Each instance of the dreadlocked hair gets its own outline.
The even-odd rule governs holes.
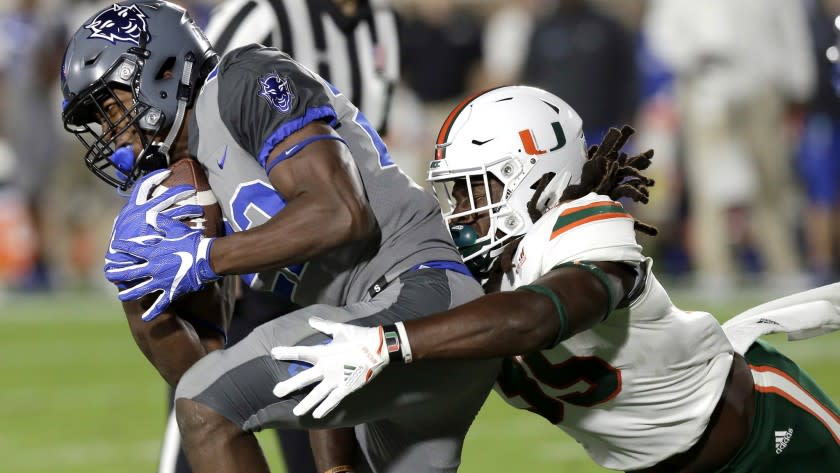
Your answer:
[[[586,161],[583,166],[580,183],[568,186],[560,197],[559,202],[571,201],[587,195],[592,192],[609,197],[614,200],[625,198],[645,204],[650,200],[648,188],[654,185],[655,181],[640,173],[650,166],[654,151],[649,150],[631,157],[620,150],[636,130],[625,124],[621,129],[610,128],[599,145],[592,145],[587,151]],[[499,289],[503,275],[512,269],[512,259],[522,237],[520,236],[510,241],[488,272],[488,279],[484,286],[488,293]],[[542,216],[537,205],[543,192],[555,174],[547,172],[535,185],[535,193],[527,205],[529,215],[534,223]],[[658,234],[658,228],[635,220],[633,229],[653,237]]]
[[[635,130],[626,124],[620,129],[610,128],[599,145],[592,145],[587,152],[587,159],[583,167],[580,183],[567,186],[560,198],[561,202],[578,199],[592,192],[609,197],[614,200],[625,198],[645,204],[649,201],[649,187],[654,185],[655,181],[640,173],[650,166],[654,151],[649,150],[631,157],[620,150]],[[658,235],[658,229],[637,220],[634,224],[635,230],[651,236]]]

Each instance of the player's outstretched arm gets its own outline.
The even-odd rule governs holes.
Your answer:
[[[213,269],[220,274],[239,274],[284,267],[302,262],[346,243],[370,238],[377,230],[375,218],[367,200],[359,173],[346,146],[331,127],[316,120],[278,144],[265,160],[269,163],[279,160],[270,170],[269,177],[272,184],[286,202],[285,207],[264,224],[248,230],[217,239],[211,249],[210,259]]]
[[[566,265],[556,268],[530,285],[513,291],[490,294],[450,310],[424,318],[388,326],[368,328],[311,318],[309,325],[333,337],[332,343],[325,345],[286,347],[275,347],[271,353],[275,359],[307,362],[314,366],[276,385],[273,393],[279,398],[313,383],[318,383],[293,410],[296,415],[302,415],[314,409],[313,417],[322,418],[335,408],[343,398],[367,384],[391,362],[409,362],[415,359],[478,359],[517,355],[547,348],[602,321],[632,288],[635,280],[635,271],[623,264],[601,262]]]
[[[563,266],[553,270],[527,286],[514,291],[490,294],[445,312],[429,317],[405,322],[406,331],[414,359],[488,358],[517,355],[547,348],[604,320],[623,296],[631,290],[635,279],[635,271],[620,263],[599,262],[592,264],[602,271],[606,279],[599,277],[590,269],[576,265]]]

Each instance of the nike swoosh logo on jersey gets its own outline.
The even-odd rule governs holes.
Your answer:
[[[177,252],[174,254],[181,259],[180,265],[173,280],[169,295],[170,301],[172,300],[175,290],[179,285],[181,281],[186,275],[189,270],[193,264],[193,257],[190,253],[184,252]]]
[[[495,139],[496,138],[492,138],[484,141],[475,140],[471,140],[473,144],[478,145],[480,146],[489,142]]]
[[[218,161],[218,165],[220,169],[223,169],[227,156],[228,148],[226,145],[222,156]]]
[[[299,145],[300,144],[295,144],[292,146],[283,153],[284,154],[287,156],[290,156],[294,154]]]

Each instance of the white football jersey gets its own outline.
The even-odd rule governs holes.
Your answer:
[[[514,266],[501,287],[506,291],[530,283],[562,263],[576,261],[609,261],[643,263],[648,275],[642,292],[629,307],[615,310],[605,321],[560,343],[554,348],[507,359],[495,388],[509,404],[540,414],[575,438],[599,465],[615,470],[633,470],[651,466],[692,446],[701,436],[720,397],[733,359],[733,350],[718,322],[708,313],[683,311],[674,306],[666,292],[651,272],[652,259],[644,257],[636,241],[632,218],[620,204],[604,196],[591,194],[548,211],[523,238],[514,257]]]

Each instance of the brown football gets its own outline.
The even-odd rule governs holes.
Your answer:
[[[224,229],[221,209],[210,187],[206,174],[200,163],[193,159],[186,158],[178,160],[169,167],[171,174],[158,186],[152,192],[152,196],[158,196],[171,187],[182,185],[192,185],[196,190],[196,195],[180,202],[176,205],[198,204],[202,206],[204,211],[204,216],[185,221],[191,228],[203,230],[205,236],[216,237],[224,235]]]
[[[185,184],[193,186],[197,191],[195,195],[175,205],[198,204],[203,207],[204,216],[184,221],[192,228],[203,230],[204,236],[217,237],[225,235],[221,209],[210,188],[207,176],[201,164],[194,159],[186,158],[177,161],[170,166],[171,174],[158,186],[152,192],[153,196],[159,195],[169,188]],[[211,346],[221,349],[223,342],[215,331],[208,331],[202,323],[196,323],[196,319],[200,319],[213,326],[226,329],[232,309],[225,298],[224,284],[219,285],[211,284],[199,291],[185,294],[172,302],[177,314],[191,322],[206,346]]]

